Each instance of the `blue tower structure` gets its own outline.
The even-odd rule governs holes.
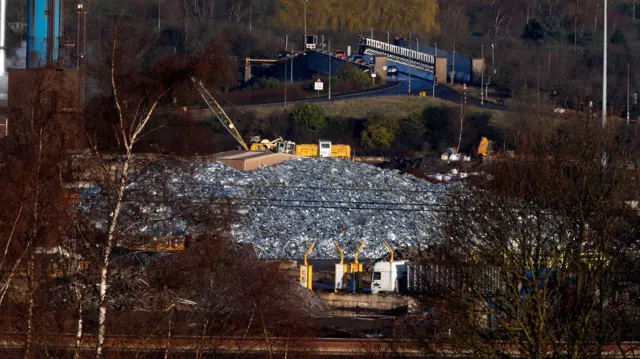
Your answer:
[[[27,25],[27,68],[39,68],[47,66],[51,66],[57,62],[59,55],[59,49],[62,18],[61,7],[61,0],[28,0]]]

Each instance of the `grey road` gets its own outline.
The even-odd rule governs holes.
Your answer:
[[[351,94],[332,96],[331,101],[338,101],[362,98],[369,98],[398,95],[408,95],[409,79],[407,75],[401,73],[395,77],[390,77],[389,80],[394,81],[398,81],[398,85],[383,89]],[[432,92],[433,86],[431,81],[413,77],[411,80],[411,95],[416,95],[424,90],[428,96],[432,96]],[[462,96],[457,92],[445,86],[440,85],[435,88],[436,97],[443,100],[458,103],[460,103]],[[327,102],[327,96],[321,97],[289,102],[287,103],[306,102]],[[492,103],[485,103],[484,108],[503,111],[507,109],[505,106]],[[268,106],[278,105],[284,103],[281,102],[277,103],[272,103],[237,106],[239,108],[246,108]],[[468,97],[466,104],[479,107],[482,105],[479,99]]]

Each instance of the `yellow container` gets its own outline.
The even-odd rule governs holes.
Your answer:
[[[334,158],[343,158],[350,159],[351,157],[351,149],[350,145],[346,145],[336,144],[337,145],[332,145],[331,152],[331,156]]]
[[[318,157],[319,152],[318,145],[316,144],[298,144],[300,145],[296,145],[296,149],[295,153],[297,156],[312,157]]]

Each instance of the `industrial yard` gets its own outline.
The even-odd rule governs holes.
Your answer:
[[[640,143],[634,58],[639,42],[635,0],[615,4],[551,2],[542,6],[506,1],[372,0],[356,5],[349,1],[263,0],[130,0],[124,1],[0,0],[0,358],[137,358],[527,358],[531,359],[634,358],[640,353],[640,211]],[[607,68],[608,55],[616,66]]]

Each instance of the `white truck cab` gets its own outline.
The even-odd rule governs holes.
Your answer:
[[[382,261],[374,264],[371,286],[371,290],[372,294],[383,293],[396,293],[401,292],[406,285],[406,262],[404,259],[399,261]]]
[[[277,153],[295,154],[295,149],[296,145],[295,142],[289,141],[279,141],[276,143],[276,147],[275,149]]]
[[[318,152],[319,157],[331,157],[332,150],[331,145],[331,141],[320,140],[318,145],[319,153]]]

